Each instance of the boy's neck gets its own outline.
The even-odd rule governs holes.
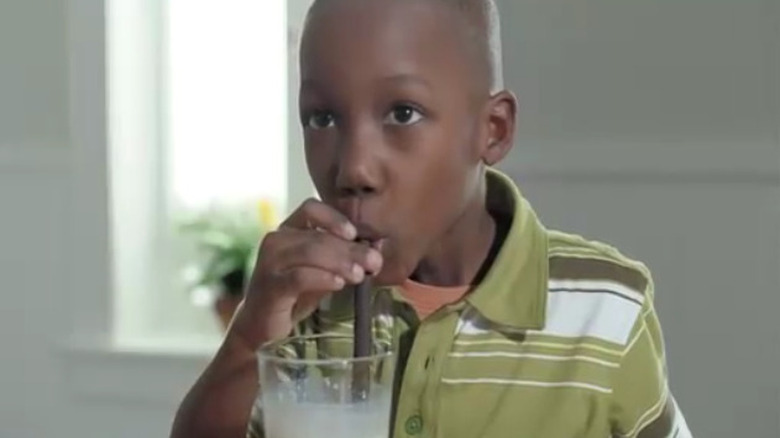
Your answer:
[[[484,189],[482,195],[477,198],[443,238],[433,246],[417,267],[412,277],[415,281],[429,285],[447,287],[469,285],[478,282],[482,265],[488,259],[496,234],[496,223],[485,205]]]

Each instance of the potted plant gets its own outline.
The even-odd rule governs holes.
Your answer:
[[[258,244],[265,233],[276,227],[277,223],[273,203],[263,200],[252,206],[213,206],[204,211],[195,213],[192,217],[182,220],[179,228],[193,248],[193,260],[187,268],[188,286],[190,291],[197,292],[202,296],[205,292],[212,298],[213,306],[223,328],[227,327],[237,307],[243,298],[246,285],[257,255]]]

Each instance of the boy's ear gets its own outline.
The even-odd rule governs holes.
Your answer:
[[[488,165],[494,165],[501,161],[513,147],[518,105],[517,99],[512,92],[505,90],[491,96],[487,105],[488,133],[487,146],[483,149],[481,158],[484,163]]]

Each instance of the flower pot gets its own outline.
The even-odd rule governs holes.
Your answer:
[[[218,317],[223,330],[227,329],[237,308],[243,299],[242,295],[238,295],[223,293],[217,299],[214,304],[214,310]]]
[[[227,329],[238,306],[243,299],[243,293],[245,281],[245,272],[243,268],[239,268],[232,271],[222,277],[220,282],[222,291],[214,303],[215,310],[217,314],[223,329]]]

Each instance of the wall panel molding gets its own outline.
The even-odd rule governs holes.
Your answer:
[[[764,187],[771,186],[780,188],[780,169],[776,172],[764,171],[743,171],[739,170],[729,171],[644,171],[638,172],[615,170],[600,171],[594,170],[547,171],[543,170],[510,170],[502,169],[521,184],[548,183],[573,184],[613,185],[731,185]]]

